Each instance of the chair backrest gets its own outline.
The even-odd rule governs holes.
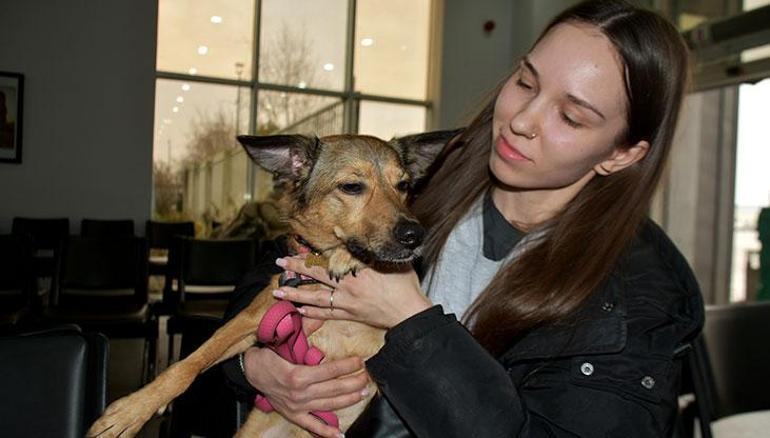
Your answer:
[[[235,286],[244,274],[254,267],[258,243],[252,239],[224,239],[220,240],[183,238],[180,240],[179,269],[179,284],[180,298],[184,300],[185,289],[187,285],[210,286]]]
[[[76,296],[100,296],[104,297],[118,295],[122,296],[131,295],[136,302],[143,303],[147,302],[147,290],[148,252],[145,238],[131,237],[94,237],[70,236],[64,246],[60,273],[53,289],[52,304],[57,305],[61,299],[72,299]]]
[[[0,291],[4,294],[11,294],[23,296],[28,300],[31,300],[35,290],[34,274],[33,274],[32,243],[29,235],[22,235],[6,234],[0,236]]]
[[[31,236],[34,249],[58,249],[61,243],[69,234],[69,218],[36,218],[14,217],[12,224],[12,234],[25,234]]]
[[[108,349],[108,340],[101,334],[82,334],[75,325],[32,333],[0,338],[0,386],[3,390],[3,395],[0,399],[0,428],[3,437],[47,437],[78,438],[84,436],[88,427],[104,411],[106,399],[106,376]]]
[[[30,236],[32,243],[34,263],[33,269],[34,273],[37,277],[52,277],[57,269],[57,265],[60,255],[61,246],[69,234],[69,218],[32,218],[16,217],[13,219],[12,230],[13,234]]]
[[[169,249],[171,245],[174,236],[179,236],[194,237],[195,231],[195,227],[194,222],[190,221],[186,222],[163,222],[148,220],[146,223],[146,235],[148,242],[149,249]]]
[[[704,335],[716,391],[714,411],[716,419],[740,413],[770,409],[770,302],[755,302],[706,307]]]
[[[134,221],[130,219],[107,220],[103,219],[86,219],[81,219],[81,224],[80,235],[86,237],[129,237],[134,236]]]

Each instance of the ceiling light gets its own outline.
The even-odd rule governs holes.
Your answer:
[[[334,64],[330,63],[327,63],[323,65],[323,69],[326,71],[333,71],[334,69]]]
[[[373,45],[374,41],[372,38],[363,38],[361,41],[361,45],[365,47],[369,47]]]
[[[172,110],[174,113],[178,113],[179,112],[179,108],[176,106],[175,105],[172,109]]]
[[[185,83],[185,85],[184,83],[181,87],[181,89],[184,91],[189,91],[191,89],[190,85]]]
[[[202,45],[198,47],[197,51],[199,55],[206,55],[208,52],[208,47]]]
[[[213,15],[215,16],[211,16],[210,21],[215,24],[219,24],[222,23],[222,18],[221,16]]]
[[[193,67],[189,69],[188,72],[191,75],[196,75],[197,73],[197,69],[194,67]]]
[[[302,89],[306,88],[307,87],[307,83],[305,81],[301,81],[298,83],[298,87]]]
[[[178,103],[182,103],[184,102],[184,98],[182,96],[178,96],[176,99],[177,104]]]

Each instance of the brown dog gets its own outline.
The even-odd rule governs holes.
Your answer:
[[[261,137],[242,136],[238,138],[255,162],[289,184],[281,205],[291,230],[319,252],[331,276],[338,278],[365,266],[411,262],[422,240],[423,230],[406,207],[407,193],[412,185],[423,176],[443,146],[458,131],[443,131],[400,138],[386,142],[370,136],[337,135],[320,139],[293,135]],[[199,373],[255,345],[255,332],[265,312],[275,301],[270,291],[279,288],[277,275],[265,291],[259,294],[249,306],[221,328],[195,352],[171,366],[145,387],[111,404],[89,430],[88,437],[123,437],[135,435],[152,415],[186,390]],[[332,360],[351,356],[370,357],[378,351],[384,342],[384,331],[355,322],[343,321],[328,321],[310,337],[310,343],[319,348]],[[266,414],[254,409],[238,436],[310,436],[307,432],[288,422],[276,413]],[[365,407],[365,402],[337,411],[341,430],[346,430]]]

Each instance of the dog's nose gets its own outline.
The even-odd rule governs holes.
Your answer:
[[[397,241],[409,249],[413,249],[419,246],[422,242],[424,235],[424,229],[417,221],[402,219],[396,224],[394,231],[394,235]]]

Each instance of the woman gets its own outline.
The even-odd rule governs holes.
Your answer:
[[[660,229],[645,217],[668,154],[686,82],[687,51],[675,28],[659,16],[618,1],[588,1],[557,15],[511,76],[461,136],[449,144],[412,206],[428,230],[422,259],[426,274],[421,286],[414,271],[387,274],[366,270],[335,283],[318,268],[306,268],[301,258],[280,258],[279,267],[314,277],[326,285],[309,291],[282,287],[275,296],[306,304],[304,314],[313,319],[350,319],[389,329],[384,348],[365,364],[388,403],[378,398],[348,433],[366,436],[588,436],[656,437],[671,435],[676,413],[681,351],[700,329],[703,317],[701,295],[687,263]],[[338,432],[307,417],[308,410],[337,408],[357,402],[366,380],[345,375],[359,368],[357,357],[322,365],[315,370],[287,366],[257,348],[244,355],[246,380],[276,400],[283,415],[321,436],[334,436]],[[389,417],[395,428],[385,432]]]

